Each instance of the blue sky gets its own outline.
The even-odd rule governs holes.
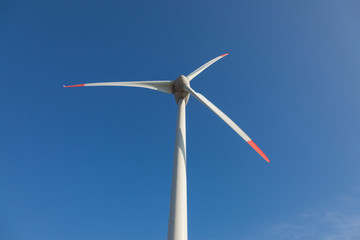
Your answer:
[[[123,88],[82,88],[64,89],[61,85],[107,81],[150,80],[172,80],[181,74],[186,75],[207,61],[227,51],[231,54],[209,68],[191,82],[193,88],[204,95],[227,114],[252,138],[272,161],[268,164],[211,111],[191,97],[187,109],[188,195],[189,239],[208,239],[252,240],[265,239],[352,240],[360,238],[360,154],[360,109],[359,105],[360,71],[360,5],[358,1],[73,1],[2,1],[0,8],[0,82],[0,238],[8,240],[83,239],[165,239],[167,230],[176,118],[176,106],[173,96],[145,89]]]

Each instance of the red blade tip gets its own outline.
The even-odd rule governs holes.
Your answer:
[[[254,150],[268,162],[270,162],[270,160],[268,158],[256,144],[251,140],[247,142]]]
[[[221,57],[227,56],[229,53],[224,53],[226,54],[221,55]]]
[[[64,88],[73,87],[82,87],[86,85],[84,84],[78,84],[76,85],[71,85],[67,86],[63,85]]]

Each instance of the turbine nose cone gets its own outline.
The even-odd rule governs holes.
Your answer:
[[[186,103],[187,103],[189,98],[189,94],[185,89],[184,87],[186,86],[190,86],[189,80],[183,75],[181,75],[175,80],[174,85],[174,94],[176,102],[177,102],[181,99],[185,99]]]
[[[178,81],[185,85],[189,86],[190,82],[188,78],[186,76],[182,75],[180,75],[176,80],[176,81],[180,80]]]

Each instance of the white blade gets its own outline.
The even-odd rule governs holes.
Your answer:
[[[228,55],[228,53],[224,54],[213,59],[203,65],[191,73],[187,76],[188,80],[190,81],[198,75],[207,68],[214,63],[224,57]]]
[[[172,86],[172,82],[170,81],[134,81],[132,82],[109,82],[93,83],[89,83],[73,85],[65,86],[64,84],[64,87],[81,87],[100,86],[118,86],[137,87],[146,88],[160,91],[171,94],[173,93]]]
[[[260,155],[268,162],[270,162],[266,155],[262,152],[262,151],[249,137],[242,129],[238,126],[225,114],[201,94],[196,92],[191,88],[189,86],[185,86],[185,90],[187,91],[202,103],[210,109],[223,120],[236,132]]]

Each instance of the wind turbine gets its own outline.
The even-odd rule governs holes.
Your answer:
[[[270,162],[266,155],[262,151],[241,128],[236,125],[230,118],[201,94],[194,91],[190,86],[190,81],[215,62],[228,55],[228,53],[219,56],[206,63],[188,75],[187,76],[181,75],[174,81],[146,81],[116,82],[88,83],[83,84],[64,86],[65,87],[80,87],[103,86],[121,86],[147,88],[164,92],[170,94],[174,94],[178,108],[177,117],[175,147],[173,173],[172,180],[169,219],[167,240],[188,240],[187,225],[187,191],[186,168],[186,131],[185,108],[189,99],[190,94],[206,106],[224,121],[237,133],[261,156],[268,162]]]

